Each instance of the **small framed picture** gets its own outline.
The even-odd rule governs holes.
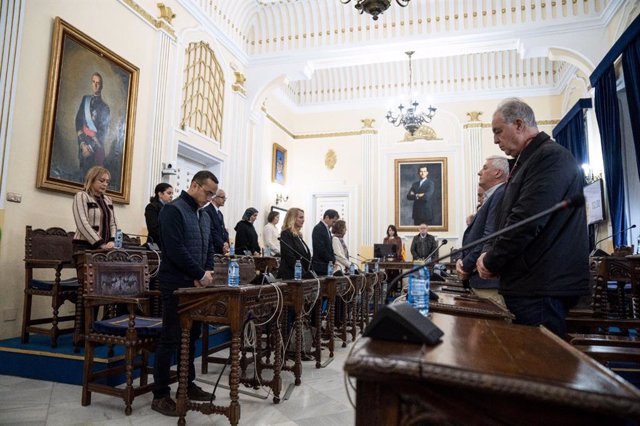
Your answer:
[[[272,162],[272,182],[274,182],[283,185],[286,183],[287,151],[287,150],[275,142],[273,145]]]

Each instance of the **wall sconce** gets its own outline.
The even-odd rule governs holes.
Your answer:
[[[287,202],[289,197],[288,195],[284,195],[280,193],[276,194],[276,200],[275,202],[276,206],[281,203],[283,203]]]

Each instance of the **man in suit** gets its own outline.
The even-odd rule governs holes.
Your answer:
[[[335,255],[332,246],[332,238],[330,229],[339,218],[337,210],[329,209],[324,212],[323,218],[314,228],[312,232],[312,245],[313,249],[312,266],[314,271],[319,275],[327,275],[328,262],[335,263]]]
[[[211,238],[213,242],[214,250],[214,254],[218,254],[223,255],[229,252],[229,235],[224,222],[224,217],[220,209],[225,203],[227,198],[224,189],[218,189],[210,204],[204,209],[209,215],[211,219]]]
[[[410,251],[414,260],[421,259],[427,260],[427,258],[433,256],[438,257],[438,252],[436,251],[437,245],[437,241],[433,235],[428,234],[428,225],[425,223],[421,223],[418,228],[420,233],[413,238]]]
[[[558,211],[551,215],[547,215],[496,238],[477,260],[476,267],[481,278],[500,277],[500,291],[508,308],[515,316],[515,323],[535,326],[543,325],[559,336],[566,335],[566,317],[568,310],[576,304],[580,296],[589,294],[588,236],[585,207],[581,206]],[[504,153],[516,159],[508,177],[502,202],[497,212],[497,229],[503,229],[548,209],[565,199],[583,193],[584,174],[569,151],[555,142],[545,133],[538,130],[534,113],[530,106],[520,99],[512,98],[501,102],[493,116],[492,123],[494,141]]]
[[[478,173],[479,179],[478,185],[483,193],[482,203],[474,217],[464,233],[462,246],[493,233],[496,229],[495,221],[497,206],[501,203],[504,192],[504,184],[507,178],[509,167],[507,158],[500,156],[489,156]],[[489,298],[503,305],[505,300],[498,294],[499,281],[497,278],[481,279],[475,268],[476,262],[482,251],[482,245],[478,245],[462,253],[462,257],[456,261],[456,271],[461,280],[467,280],[476,293],[481,297]]]
[[[418,170],[418,174],[419,180],[413,183],[407,196],[407,200],[414,200],[413,207],[412,216],[415,225],[419,225],[423,223],[433,223],[433,213],[432,198],[435,188],[434,183],[430,180],[428,180],[428,175],[429,173],[426,165],[421,165]]]

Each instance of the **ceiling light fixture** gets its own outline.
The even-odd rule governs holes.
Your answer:
[[[417,110],[419,103],[414,98],[412,101],[413,94],[411,93],[412,87],[412,71],[411,58],[415,51],[407,51],[406,54],[409,58],[409,107],[406,108],[406,112],[402,112],[405,108],[401,103],[398,107],[398,112],[395,116],[390,109],[385,116],[390,123],[397,127],[401,125],[413,136],[417,129],[424,124],[430,123],[435,114],[437,108],[430,105],[427,112],[418,113]]]
[[[374,21],[378,19],[378,15],[382,14],[385,11],[390,7],[391,0],[355,0],[355,8],[362,14],[365,12],[372,15]],[[402,7],[406,7],[411,0],[395,0],[398,5]],[[342,4],[347,4],[351,2],[351,0],[340,0]]]

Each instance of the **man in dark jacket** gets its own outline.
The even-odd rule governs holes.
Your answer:
[[[173,292],[179,288],[192,287],[201,287],[213,284],[213,247],[211,239],[211,227],[209,215],[204,212],[202,208],[216,193],[219,181],[211,172],[204,170],[195,174],[187,191],[183,191],[175,201],[164,206],[160,214],[160,231],[164,246],[159,273],[159,280],[163,306],[163,326],[160,340],[156,349],[154,369],[154,398],[152,402],[152,409],[168,416],[177,416],[175,402],[170,396],[170,368],[172,355],[178,352],[181,332],[178,311],[178,301]],[[194,359],[195,343],[202,325],[198,322],[194,322],[191,330],[189,356],[188,396],[190,400],[205,401],[210,400],[210,395],[194,384],[195,374]]]
[[[500,277],[500,291],[508,308],[515,316],[515,323],[531,325],[543,325],[562,337],[566,332],[565,318],[569,309],[576,304],[579,297],[589,293],[588,242],[585,208],[581,206],[558,211],[501,236],[479,258],[476,265],[480,276],[484,278]],[[497,215],[497,228],[501,229],[519,222],[547,209],[568,198],[582,193],[584,180],[581,170],[568,150],[552,141],[548,135],[538,130],[534,114],[530,106],[518,99],[507,99],[500,104],[493,117],[492,124],[495,142],[503,152],[515,158],[515,162],[510,171],[502,202]]]
[[[323,218],[314,228],[312,232],[312,243],[313,249],[312,266],[314,271],[319,275],[327,275],[328,263],[331,262],[335,263],[335,255],[333,249],[330,229],[339,218],[339,213],[335,210],[329,209],[324,212]]]
[[[413,238],[410,249],[414,261],[419,259],[426,260],[430,257],[438,257],[437,242],[434,236],[428,233],[428,225],[423,222],[418,226],[419,233]]]
[[[203,209],[208,213],[211,219],[211,236],[215,254],[223,255],[229,253],[229,234],[225,226],[223,213],[221,212],[220,208],[224,206],[227,198],[224,189],[219,188],[215,196],[211,199],[211,203]]]
[[[496,225],[495,221],[496,217],[497,206],[501,203],[504,192],[504,187],[509,171],[508,158],[499,156],[492,156],[487,158],[484,164],[478,173],[479,178],[478,184],[483,196],[480,206],[464,233],[462,242],[463,246],[480,239],[494,232]],[[469,281],[470,285],[480,297],[489,298],[504,305],[504,301],[498,293],[499,282],[498,278],[482,279],[476,272],[476,262],[482,251],[484,245],[480,244],[465,251],[460,259],[456,263],[456,270],[460,279]]]

